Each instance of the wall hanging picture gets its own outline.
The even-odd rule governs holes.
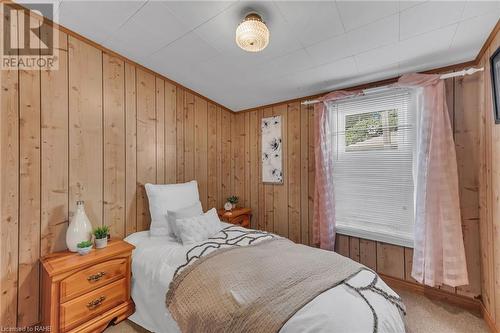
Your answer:
[[[500,49],[499,47],[491,57],[490,60],[491,71],[492,89],[493,97],[492,95],[493,103],[493,108],[495,123],[500,125]]]
[[[277,184],[283,184],[282,152],[282,131],[281,116],[274,116],[272,117],[262,118],[261,123],[262,153],[262,180],[264,183]]]

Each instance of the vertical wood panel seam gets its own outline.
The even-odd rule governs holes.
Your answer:
[[[186,122],[187,124],[186,117],[187,110],[186,103],[186,99],[187,91],[185,90],[183,91],[182,102],[182,108],[183,112],[182,117],[182,126],[183,130],[182,135],[183,135],[182,142],[182,147],[183,161],[182,165],[183,169],[182,174],[183,174],[183,178],[182,182],[186,182]]]
[[[177,111],[178,106],[177,106],[179,89],[175,86],[175,101],[174,114],[175,116],[173,117],[175,128],[174,143],[175,141],[175,164],[174,162],[175,174],[174,172],[175,177],[173,177],[174,181],[174,183],[177,183],[178,166],[177,159]]]
[[[105,206],[106,204],[104,195],[105,191],[104,181],[105,167],[105,147],[106,145],[104,133],[105,131],[105,123],[104,119],[106,110],[105,111],[104,98],[104,82],[105,78],[104,67],[104,52],[101,51],[101,110],[101,138],[103,147],[101,152],[102,158],[102,172],[101,195],[101,202],[102,200],[101,209],[101,226],[105,226]]]
[[[126,92],[127,94],[126,85],[126,63],[122,61],[123,65],[122,67],[123,83],[123,110],[122,108],[123,116],[123,135],[122,139],[124,144],[123,145],[123,153],[124,159],[122,160],[123,166],[123,173],[124,171],[123,178],[124,180],[122,188],[123,192],[123,209],[122,213],[123,223],[123,230],[122,237],[127,237],[127,176],[127,117],[127,113]]]
[[[124,113],[123,122],[123,129],[124,127],[123,135],[123,139],[124,143],[123,147],[124,151],[124,184],[123,188],[124,192],[123,220],[124,226],[123,236],[126,237],[128,234],[127,228],[128,224],[127,217],[127,208],[128,210],[127,203],[128,205],[127,198],[127,172],[128,168],[127,167],[127,144],[128,146],[127,137],[127,97],[126,99],[127,92],[127,88],[126,83],[127,79],[126,74],[126,65],[123,61],[123,115]]]
[[[453,94],[453,103],[452,107],[453,113],[452,131],[453,135],[453,139],[455,139],[456,118],[455,106],[456,106],[455,98],[456,94],[456,87],[455,82],[456,78],[452,78]]]
[[[403,279],[406,280],[407,275],[406,254],[407,251],[405,249],[407,248],[403,247]]]
[[[19,297],[19,258],[20,244],[19,240],[21,223],[20,218],[21,217],[20,210],[21,205],[20,184],[21,180],[19,175],[21,170],[21,159],[20,149],[21,144],[20,117],[20,110],[21,106],[20,101],[20,70],[18,64],[17,69],[17,107],[18,105],[17,112],[17,143],[18,141],[17,150],[18,169],[17,190],[17,209],[18,207],[17,216],[17,257],[16,288],[17,288],[16,292],[15,317],[15,322],[17,327],[18,325]],[[19,16],[17,16],[17,34],[18,46],[19,44]],[[19,58],[19,50],[17,55]]]
[[[167,87],[167,82],[164,82],[163,87],[163,91],[164,109],[163,111],[164,115],[163,120],[163,124],[162,124],[164,129],[163,132],[164,133],[163,138],[163,178],[165,185],[167,182],[167,170],[166,155],[167,144],[166,140],[167,134],[166,132],[167,128],[165,125],[166,121],[166,117],[167,97],[166,91]]]
[[[70,222],[70,159],[71,161],[70,152],[71,141],[70,134],[70,118],[69,114],[70,92],[70,63],[69,59],[70,49],[70,42],[69,37],[70,36],[66,35],[66,43],[67,47],[66,58],[67,64],[66,68],[67,72],[67,106],[66,110],[67,114],[67,136],[68,140],[67,151],[67,191],[68,189],[67,198],[67,208],[68,226]]]
[[[299,147],[298,156],[299,164],[298,168],[299,172],[298,176],[299,192],[298,194],[299,198],[298,203],[299,201],[299,234],[298,238],[301,243],[303,243],[302,236],[303,227],[302,218],[302,197],[301,193],[302,181],[302,166],[303,162],[302,157],[302,147],[301,143],[302,139],[302,128],[301,124],[302,114],[301,104],[299,102],[297,113],[298,111],[298,119],[299,123],[298,126],[298,133]]]
[[[41,93],[42,75],[42,71],[43,70],[39,69],[39,80],[38,84],[39,96],[39,129],[40,133],[39,140],[39,154],[40,158],[39,167],[39,177],[40,181],[39,192],[39,222],[39,240],[38,257],[40,260],[42,253],[42,247],[41,243],[42,235],[42,209],[43,211],[42,203],[42,199],[43,177],[42,173],[43,167],[43,158],[42,160],[43,153],[43,149],[42,118],[42,98]],[[40,320],[41,306],[41,283],[38,287],[39,298],[38,299],[38,320]],[[38,278],[38,282],[42,279],[39,271]],[[39,26],[39,33],[41,37],[41,29]]]
[[[154,76],[154,95],[153,93],[154,99],[155,120],[154,133],[155,131],[155,141],[154,139],[155,145],[155,150],[154,148],[155,156],[155,185],[158,181],[158,152],[157,146],[158,140],[158,133],[157,126],[158,126],[157,122],[158,116],[158,112],[157,107],[158,109],[157,96],[157,78],[158,77]]]
[[[208,123],[209,117],[209,113],[210,107],[209,109],[209,104],[207,101],[206,116],[206,126],[207,128],[205,140],[207,146],[206,147],[206,157],[207,157],[204,162],[206,164],[205,168],[206,172],[206,201],[205,201],[207,206],[205,207],[207,211],[210,209],[209,204],[209,191],[210,193],[208,186],[209,186],[208,173],[209,164],[208,162],[208,158],[215,158],[214,156],[210,157],[208,156],[209,144],[208,146],[209,128]]]
[[[138,134],[137,130],[138,122],[138,113],[137,109],[138,91],[137,86],[138,78],[137,73],[137,69],[134,65],[134,74],[135,78],[134,82],[135,88],[135,142],[136,140],[135,148],[136,160],[135,165],[136,163],[135,170],[135,192],[136,194],[134,199],[136,207],[135,216],[135,231],[139,230],[138,229],[138,213],[137,206],[138,208],[137,202],[139,197],[137,189],[138,181],[138,169],[137,165],[138,147]]]
[[[302,109],[300,106],[300,102],[298,106],[299,110],[298,109],[299,117],[298,115],[299,122],[298,126],[299,128],[299,149],[298,153],[299,167],[299,177],[298,181],[299,193],[298,192],[299,200],[299,239],[302,244],[302,163],[304,162],[302,159],[302,128],[301,123],[302,117],[301,112],[302,114]]]

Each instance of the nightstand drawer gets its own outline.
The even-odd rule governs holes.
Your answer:
[[[223,209],[218,210],[218,214],[220,219],[225,222],[241,226],[246,228],[250,227],[250,221],[252,213],[250,208],[235,208],[230,211],[226,211]]]
[[[248,227],[249,225],[249,219],[247,215],[240,215],[231,220],[230,223],[237,225],[243,226],[244,227]]]
[[[65,302],[73,298],[98,288],[113,281],[115,281],[126,276],[127,268],[127,258],[121,258],[106,261],[92,266],[86,269],[77,272],[71,275],[60,282],[60,291],[61,303]]]
[[[63,332],[67,331],[90,319],[95,317],[116,306],[124,302],[128,299],[127,292],[127,279],[121,279],[100,288],[82,296],[76,298],[60,305],[60,327]]]

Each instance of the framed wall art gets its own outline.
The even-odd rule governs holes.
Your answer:
[[[283,184],[282,150],[282,120],[281,116],[274,116],[272,117],[262,118],[261,122],[262,162],[262,182],[272,184]]]

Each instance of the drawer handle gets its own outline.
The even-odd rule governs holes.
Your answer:
[[[100,297],[94,300],[90,301],[87,305],[88,308],[92,310],[93,309],[94,309],[100,305],[101,305],[103,301],[104,301],[106,297],[104,296],[100,296]]]
[[[100,280],[106,273],[101,271],[100,273],[99,271],[99,273],[88,276],[87,280],[90,282],[95,282]]]

